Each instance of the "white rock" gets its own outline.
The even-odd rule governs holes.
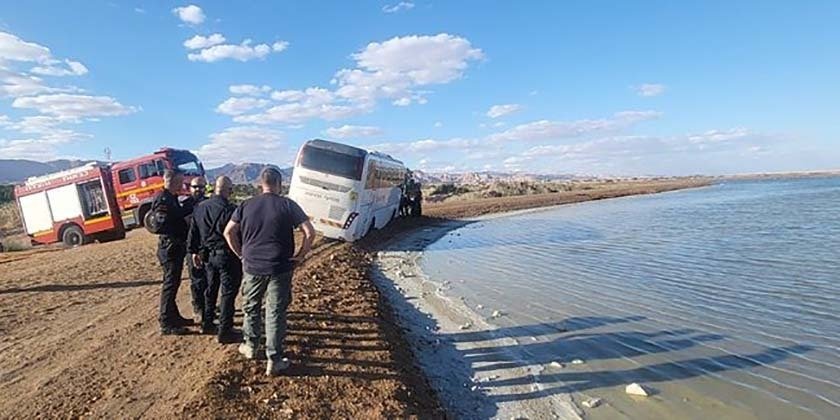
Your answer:
[[[484,305],[483,305],[480,304],[476,306],[476,309],[480,310],[484,309]]]
[[[492,317],[494,318],[498,318],[502,316],[504,314],[501,311],[497,310],[496,310],[492,313]]]
[[[467,330],[471,328],[472,326],[473,325],[469,322],[468,322],[458,327],[462,330]]]
[[[601,405],[603,401],[599,398],[593,398],[582,402],[582,405],[587,408],[595,408]]]
[[[627,394],[632,395],[646,397],[650,396],[649,390],[643,386],[637,383],[633,383],[626,386],[625,391]]]
[[[556,361],[552,361],[550,364],[551,367],[558,368],[562,368],[565,366],[561,363]]]
[[[571,364],[576,365],[581,365],[585,363],[583,360],[579,359],[575,359],[571,361]]]

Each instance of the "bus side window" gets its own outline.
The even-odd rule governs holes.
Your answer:
[[[376,188],[375,186],[376,172],[376,166],[374,162],[370,162],[368,166],[368,170],[367,177],[365,185],[365,189],[372,189]]]

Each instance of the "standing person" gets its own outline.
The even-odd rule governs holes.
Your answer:
[[[185,326],[193,324],[191,320],[182,317],[178,309],[176,301],[177,294],[180,284],[186,250],[186,242],[188,231],[185,209],[181,206],[177,198],[177,193],[181,190],[183,182],[183,175],[173,170],[165,170],[163,175],[164,181],[164,189],[155,196],[150,210],[153,215],[152,224],[149,228],[159,235],[157,256],[163,269],[163,280],[160,297],[160,306],[159,319],[162,335],[182,335],[186,333]]]
[[[243,310],[244,316],[243,329],[244,341],[239,347],[239,352],[249,359],[254,359],[260,339],[261,309],[265,297],[267,375],[276,376],[291,365],[289,360],[283,356],[282,346],[286,331],[286,312],[292,298],[292,277],[295,264],[301,262],[310,249],[314,236],[314,229],[300,206],[289,198],[280,196],[281,186],[281,173],[273,168],[265,168],[260,175],[262,194],[245,201],[234,213],[225,230],[225,236],[232,250],[242,257],[244,269],[243,290]],[[300,229],[303,235],[303,243],[299,251],[295,253],[294,228]]]
[[[215,187],[216,195],[197,206],[193,214],[193,219],[188,238],[188,246],[193,266],[202,267],[207,274],[207,285],[205,295],[205,303],[201,329],[204,334],[218,332],[218,342],[225,344],[235,342],[236,338],[233,331],[233,323],[235,299],[241,283],[242,271],[240,259],[230,250],[224,236],[224,231],[236,207],[228,200],[233,191],[233,185],[231,179],[225,176],[221,176],[216,179]],[[213,323],[215,316],[217,297],[221,288],[219,328],[216,332]]]
[[[208,283],[206,271],[202,265],[195,265],[193,258],[187,258],[187,264],[190,277],[190,286],[192,301],[193,313],[198,323],[203,325],[202,319],[205,313],[205,296]],[[203,176],[199,176],[192,179],[190,183],[190,188],[191,194],[182,202],[182,206],[189,217],[191,216],[194,210],[206,198],[205,194],[207,185],[206,180]],[[191,226],[194,223],[190,222]]]

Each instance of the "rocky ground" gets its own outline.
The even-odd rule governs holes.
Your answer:
[[[164,418],[176,417],[341,418],[443,417],[437,398],[414,363],[413,355],[390,309],[370,280],[371,254],[383,240],[442,218],[457,218],[495,212],[683,188],[704,185],[699,181],[624,185],[587,191],[536,196],[502,198],[426,207],[428,218],[401,221],[356,246],[319,241],[314,253],[295,274],[287,347],[294,366],[286,377],[268,378],[262,375],[264,364],[239,359],[235,345],[219,346],[211,336],[160,337],[156,316],[161,271],[154,256],[155,238],[144,231],[133,231],[125,240],[70,249],[43,248],[19,253],[0,254],[0,396],[0,417],[19,418],[55,417]],[[186,278],[178,296],[183,315],[190,316],[189,289]]]

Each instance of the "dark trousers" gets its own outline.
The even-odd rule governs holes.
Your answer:
[[[159,239],[157,256],[163,269],[163,279],[160,297],[160,305],[159,322],[162,327],[172,327],[181,317],[176,301],[177,293],[181,282],[181,278],[186,250],[185,241],[167,236],[160,236]]]
[[[207,275],[204,267],[197,267],[193,264],[192,257],[186,259],[190,277],[190,285],[193,310],[196,315],[204,313],[205,307],[205,297],[207,286]]]
[[[205,265],[208,283],[206,289],[203,322],[205,326],[211,326],[215,315],[217,297],[221,290],[220,301],[219,333],[223,334],[231,332],[233,328],[233,320],[235,309],[235,300],[242,281],[242,268],[240,260],[234,255],[226,250],[210,251],[208,260]]]

